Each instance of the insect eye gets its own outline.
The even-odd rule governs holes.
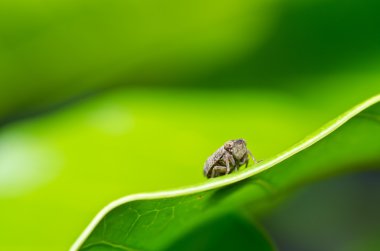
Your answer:
[[[226,142],[224,146],[226,150],[227,149],[231,149],[233,145],[233,143],[229,141],[230,142]]]

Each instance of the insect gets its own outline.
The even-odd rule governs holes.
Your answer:
[[[214,153],[209,157],[205,163],[203,171],[204,171],[204,175],[208,178],[212,178],[228,174],[233,171],[237,171],[244,163],[248,167],[248,162],[249,160],[248,155],[250,155],[253,161],[257,163],[256,159],[254,157],[251,152],[247,149],[246,145],[246,141],[243,139],[239,139],[235,140],[230,140],[228,141]]]

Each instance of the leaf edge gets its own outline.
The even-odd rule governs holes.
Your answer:
[[[311,134],[282,152],[269,159],[254,165],[254,168],[248,168],[243,171],[207,181],[196,185],[175,189],[155,192],[134,194],[122,197],[106,205],[93,219],[85,229],[79,236],[70,249],[70,251],[74,251],[78,250],[102,218],[115,208],[119,206],[132,201],[165,198],[188,195],[215,189],[221,187],[226,186],[253,176],[266,170],[285,160],[307,148],[324,138],[333,132],[360,113],[370,107],[380,102],[380,93],[351,108],[337,117],[324,125]]]

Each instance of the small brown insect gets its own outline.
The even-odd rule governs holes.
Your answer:
[[[237,171],[243,164],[248,165],[248,153],[256,164],[257,162],[251,152],[247,148],[245,139],[229,140],[213,154],[208,158],[204,166],[204,175],[208,178],[212,178],[228,174],[233,171]]]

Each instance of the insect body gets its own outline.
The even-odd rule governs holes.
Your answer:
[[[221,147],[212,155],[208,158],[204,166],[204,175],[208,178],[212,178],[228,174],[239,169],[243,164],[248,165],[248,153],[256,164],[257,162],[251,152],[247,149],[246,145],[246,141],[243,139],[238,139],[236,140],[232,140],[228,141]]]

